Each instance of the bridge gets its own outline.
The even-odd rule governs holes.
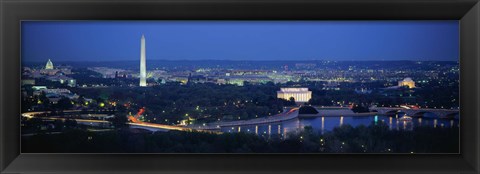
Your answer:
[[[227,127],[240,126],[249,125],[266,124],[284,121],[296,118],[298,117],[298,108],[293,108],[283,113],[282,113],[262,118],[258,118],[246,120],[232,121],[223,122],[223,121],[216,122],[203,125],[189,125],[192,129],[196,129],[198,131],[202,130],[205,131],[212,130],[217,130],[217,131],[221,129],[221,127]]]
[[[459,110],[457,109],[441,109],[421,108],[416,109],[412,108],[394,107],[371,107],[370,110],[373,111],[377,111],[378,114],[395,114],[401,112],[402,112],[409,116],[416,117],[422,117],[427,113],[431,113],[439,117],[440,118],[451,118],[455,117],[455,115],[459,114]]]

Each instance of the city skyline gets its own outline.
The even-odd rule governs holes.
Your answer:
[[[70,22],[62,21],[42,22],[28,21],[22,23],[22,61],[40,61],[51,59],[58,61],[123,61],[138,60],[139,49],[138,42],[138,37],[144,33],[149,38],[149,60],[216,60],[249,61],[299,60],[303,61],[314,60],[322,60],[355,61],[368,60],[372,61],[405,60],[434,61],[458,61],[458,21],[355,21],[282,22],[264,21],[255,22],[207,21],[186,21],[122,22]]]
[[[460,122],[460,68],[458,56],[458,21],[403,21],[397,22],[375,21],[324,21],[280,22],[266,21],[246,22],[191,21],[133,22],[53,22],[23,22],[22,44],[21,113],[22,153],[257,153],[459,153]],[[332,60],[299,60],[291,57],[329,56],[333,56]],[[403,56],[421,58],[399,61]],[[437,60],[425,60],[429,57],[437,57]],[[364,57],[378,57],[372,60]]]

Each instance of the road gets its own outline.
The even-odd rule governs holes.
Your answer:
[[[143,122],[139,122],[135,123],[129,122],[128,125],[132,125],[134,126],[147,128],[154,129],[173,130],[182,131],[196,131],[214,133],[218,133],[218,132],[207,130],[199,130],[191,128],[181,126],[177,126],[160,124]],[[71,119],[76,121],[79,123],[110,123],[109,121],[103,120],[83,119]],[[39,114],[44,114],[49,113],[49,111],[45,111],[43,112],[32,112],[22,113],[22,117],[33,118]],[[61,120],[63,121],[67,119],[65,118],[51,117],[41,117],[42,119],[57,120]],[[72,111],[63,111],[66,112],[74,112]]]
[[[221,126],[222,127],[227,127],[245,125],[265,124],[269,123],[278,122],[284,121],[292,119],[297,118],[298,114],[298,108],[293,108],[286,112],[267,117],[262,118],[258,118],[247,120],[234,121],[222,122],[218,122],[210,123],[206,125],[191,125],[190,127],[194,129],[201,130],[219,130]]]

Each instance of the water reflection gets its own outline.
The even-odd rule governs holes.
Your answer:
[[[324,134],[325,124],[324,125],[325,119],[324,117],[320,118],[322,119],[321,128],[321,134]]]
[[[253,133],[251,130],[256,130],[253,132],[258,135],[270,137],[273,135],[283,137],[285,138],[289,132],[294,132],[302,129],[306,126],[312,127],[314,131],[317,131],[323,134],[327,131],[331,131],[336,127],[344,125],[350,125],[354,127],[362,125],[368,126],[370,124],[375,122],[375,120],[380,120],[384,123],[388,118],[388,126],[390,130],[394,129],[399,130],[413,130],[414,127],[423,126],[430,126],[436,128],[445,128],[458,127],[459,123],[458,120],[427,118],[417,118],[402,120],[402,117],[398,115],[393,116],[385,116],[363,116],[351,117],[347,116],[331,117],[298,118],[286,121],[267,124],[249,125],[229,127],[221,127],[222,132],[247,132]],[[430,121],[434,124],[429,124]]]
[[[389,130],[393,129],[392,128],[392,122],[393,118],[391,117],[389,117]]]

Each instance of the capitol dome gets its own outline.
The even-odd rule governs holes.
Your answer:
[[[402,81],[407,82],[412,82],[413,80],[409,77],[406,78]]]
[[[48,60],[46,64],[45,69],[50,70],[54,68],[53,65],[52,61],[49,59]]]

